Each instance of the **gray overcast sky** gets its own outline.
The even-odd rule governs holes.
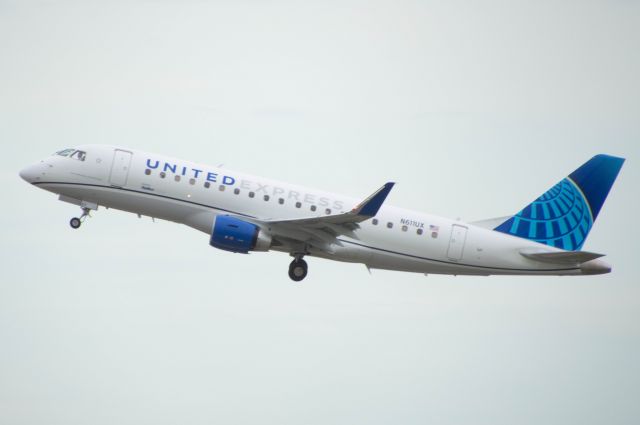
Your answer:
[[[93,2],[0,0],[0,160],[3,191],[0,297],[0,423],[7,424],[389,424],[635,424],[640,422],[640,293],[637,268],[640,107],[640,4],[635,1],[325,1]],[[371,277],[362,266],[310,259],[310,274],[303,284],[292,284],[286,275],[289,258],[282,254],[235,255],[209,248],[207,236],[184,227],[102,209],[77,232],[66,224],[79,211],[18,179],[18,170],[58,149],[83,143],[116,143],[362,197],[387,180],[399,182],[388,202],[400,206],[471,221],[515,212],[597,152],[619,155],[628,159],[584,249],[606,253],[615,270],[608,276],[575,278],[441,277],[374,271]]]

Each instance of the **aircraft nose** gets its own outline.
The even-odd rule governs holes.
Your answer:
[[[34,180],[35,176],[35,174],[33,171],[33,166],[29,166],[20,170],[19,174],[22,179],[30,183]]]
[[[30,165],[22,169],[19,173],[20,177],[29,183],[33,183],[41,178],[44,174],[44,165],[45,164],[41,163]]]

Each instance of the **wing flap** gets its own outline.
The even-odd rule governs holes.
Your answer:
[[[336,237],[343,235],[357,239],[355,232],[359,227],[358,223],[368,220],[376,215],[393,187],[395,183],[388,182],[367,198],[348,212],[344,213],[309,218],[274,220],[260,220],[261,224],[269,227],[275,236],[279,236],[321,249],[326,252],[333,253],[333,246],[342,246]]]

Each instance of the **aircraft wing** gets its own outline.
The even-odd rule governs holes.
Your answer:
[[[357,238],[354,231],[360,228],[358,224],[375,216],[384,202],[395,183],[388,182],[350,211],[345,213],[308,218],[275,220],[262,220],[261,224],[269,227],[270,231],[275,238],[284,240],[292,245],[309,245],[333,254],[332,245],[342,245],[336,238],[341,235]]]

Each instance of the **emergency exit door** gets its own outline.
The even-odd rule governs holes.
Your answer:
[[[132,152],[116,149],[114,153],[110,176],[110,184],[113,186],[124,187],[127,182],[132,155]]]
[[[449,259],[457,261],[461,259],[463,255],[464,246],[466,241],[467,227],[455,224],[453,224],[452,227],[448,250],[447,255]]]

